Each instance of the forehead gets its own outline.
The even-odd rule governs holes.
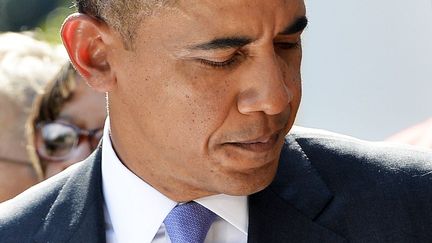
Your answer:
[[[143,22],[145,37],[152,32],[157,36],[163,35],[180,40],[186,37],[190,39],[200,38],[204,40],[220,35],[263,35],[267,33],[273,35],[279,32],[296,19],[305,15],[305,8],[303,0],[220,0],[216,1],[212,0],[179,0],[171,7],[161,9],[158,13],[152,16]]]
[[[213,16],[219,14],[243,13],[246,12],[252,15],[272,15],[280,11],[279,10],[291,12],[296,11],[298,7],[304,8],[304,4],[303,0],[221,0],[217,1],[211,0],[179,0],[175,6],[178,9],[182,12],[186,14],[200,15],[209,16]]]
[[[105,108],[104,110],[105,101],[104,94],[92,90],[82,79],[78,80],[76,89],[73,91],[73,95],[71,99],[66,102],[61,108],[59,118],[66,119],[75,124],[81,127],[86,128],[92,128],[99,127],[102,125],[105,114]]]

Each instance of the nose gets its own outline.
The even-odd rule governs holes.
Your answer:
[[[268,115],[275,115],[284,111],[292,100],[293,98],[293,92],[289,87],[286,82],[287,75],[284,73],[287,68],[285,63],[279,60],[277,56],[273,53],[268,55],[267,57],[263,57],[259,60],[253,60],[249,68],[245,72],[242,89],[238,97],[237,102],[238,109],[240,113],[245,114],[256,112],[263,112]]]

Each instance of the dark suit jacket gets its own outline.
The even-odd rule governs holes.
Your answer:
[[[268,188],[249,197],[249,242],[317,242],[321,243],[356,242],[391,242],[412,243],[432,242],[432,157],[431,153],[393,147],[381,144],[372,143],[315,131],[307,130],[290,133],[286,138],[286,142],[281,153],[280,164],[276,177]],[[98,150],[79,165],[45,182],[34,187],[11,201],[0,205],[0,243],[43,242],[70,242],[89,243],[105,241],[103,198],[101,187],[101,149]]]

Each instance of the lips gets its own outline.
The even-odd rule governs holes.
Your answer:
[[[281,130],[278,131],[273,133],[269,135],[265,135],[255,139],[242,141],[238,142],[233,142],[225,143],[228,145],[234,146],[242,149],[254,152],[267,152],[273,149],[275,146],[278,140],[280,133]]]

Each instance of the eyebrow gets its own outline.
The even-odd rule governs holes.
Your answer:
[[[217,38],[205,43],[203,43],[189,47],[189,49],[194,50],[208,50],[221,49],[238,48],[246,45],[252,42],[252,39],[247,37],[226,37],[222,38]]]
[[[187,49],[194,50],[211,50],[222,49],[239,48],[251,43],[254,39],[247,37],[237,37],[229,37],[217,38],[205,43],[203,43],[191,46]],[[308,20],[306,16],[298,17],[295,22],[289,26],[285,28],[282,32],[278,33],[281,35],[289,35],[297,33],[303,31],[306,27],[308,23]]]
[[[297,18],[295,22],[284,29],[283,31],[278,34],[282,35],[289,35],[297,33],[302,31],[306,28],[308,24],[308,20],[306,16],[302,16],[302,17]]]

